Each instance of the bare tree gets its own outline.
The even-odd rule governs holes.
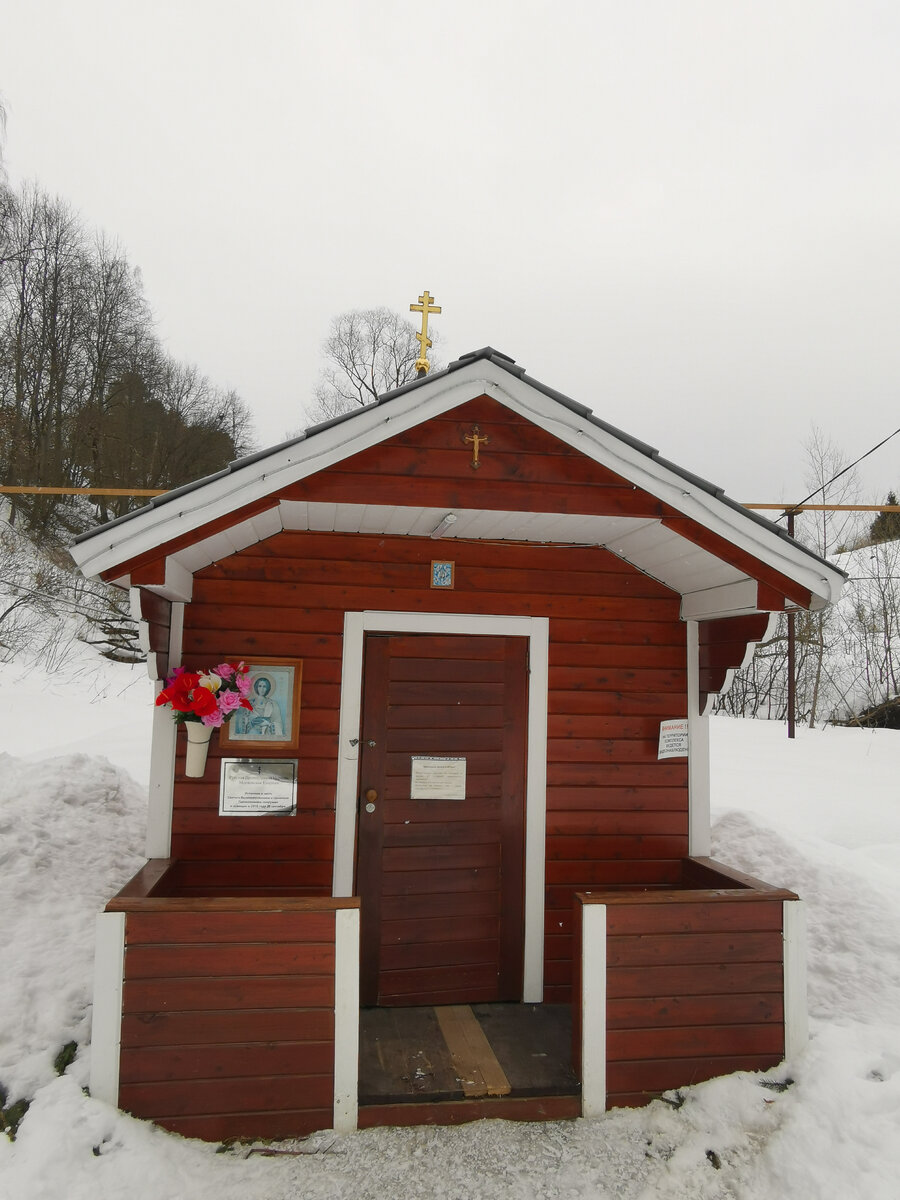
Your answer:
[[[850,694],[850,658],[840,649],[846,643],[844,605],[813,612],[798,611],[795,615],[796,651],[796,716],[813,727],[817,722],[831,717]],[[784,720],[787,714],[787,618],[782,616],[771,639],[760,644],[748,668],[736,675],[731,692],[716,703],[717,711]],[[805,489],[813,494],[810,502],[831,505],[854,504],[859,499],[859,483],[855,471],[847,469],[847,457],[822,431],[814,426],[804,446],[806,460]],[[857,544],[860,521],[855,513],[822,511],[801,513],[797,518],[796,537],[824,558],[833,558]]]
[[[326,364],[321,373],[309,411],[313,420],[326,420],[364,405],[416,378],[415,363],[420,354],[416,326],[384,306],[374,309],[349,311],[335,317],[323,346]],[[434,360],[432,366],[440,365]]]
[[[78,349],[84,330],[84,284],[87,263],[83,233],[75,215],[62,200],[50,197],[35,187],[27,187],[19,196],[3,232],[9,238],[3,249],[0,282],[0,403],[4,411],[4,432],[9,437],[1,464],[5,481],[15,484],[66,485],[71,482],[65,455],[71,418],[83,380]],[[48,497],[36,497],[30,507],[30,521],[35,530],[46,528],[55,503]]]
[[[821,702],[829,652],[835,639],[839,636],[839,620],[836,608],[832,607],[813,613],[807,613],[798,624],[798,640],[803,652],[798,667],[798,694],[805,702],[806,716],[811,729],[821,715]],[[814,502],[833,505],[848,505],[859,502],[859,482],[855,469],[848,469],[848,458],[841,449],[817,427],[813,426],[805,447],[807,462],[805,485],[815,492]],[[823,557],[831,557],[852,547],[859,538],[859,517],[854,512],[824,511],[804,514],[800,524],[800,537]]]
[[[0,481],[8,485],[62,487],[169,488],[217,470],[250,449],[250,414],[236,393],[216,388],[196,367],[175,362],[161,349],[138,272],[129,265],[125,252],[102,236],[92,238],[66,204],[30,184],[16,194],[0,183]],[[23,520],[31,536],[40,541],[60,540],[95,520],[121,515],[135,503],[130,497],[98,500],[96,514],[87,503],[45,494],[14,497],[9,506],[9,520]]]

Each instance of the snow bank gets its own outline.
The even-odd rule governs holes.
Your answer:
[[[0,911],[7,915],[0,929],[0,1080],[12,1099],[32,1095],[36,1087],[54,1077],[53,1061],[60,1048],[72,1039],[83,1045],[88,1042],[92,976],[94,918],[109,897],[141,866],[145,818],[145,794],[126,773],[104,759],[75,754],[30,764],[0,753]],[[80,1066],[75,1073],[86,1083],[86,1073]]]

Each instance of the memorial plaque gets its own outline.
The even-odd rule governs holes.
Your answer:
[[[221,760],[219,816],[291,816],[296,814],[298,760],[286,759],[264,759],[234,758]]]

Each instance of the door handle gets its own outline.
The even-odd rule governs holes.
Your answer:
[[[369,788],[365,793],[365,811],[372,814],[375,810],[375,802],[379,796],[376,790]]]

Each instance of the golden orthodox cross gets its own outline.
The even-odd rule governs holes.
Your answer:
[[[410,304],[410,312],[422,312],[422,329],[420,333],[416,333],[415,337],[420,343],[420,351],[419,356],[415,363],[415,368],[418,375],[426,375],[430,368],[430,364],[427,357],[427,350],[433,344],[427,333],[429,313],[441,313],[441,307],[433,304],[433,299],[426,288],[423,294],[419,296],[419,304]]]
[[[480,445],[489,443],[489,437],[480,435],[479,427],[477,424],[473,426],[471,434],[465,436],[464,441],[473,443],[473,457],[471,465],[474,470],[480,468],[479,455],[479,449]]]

